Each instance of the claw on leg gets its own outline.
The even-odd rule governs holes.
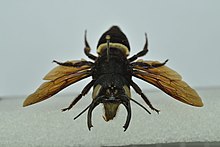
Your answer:
[[[69,110],[70,110],[68,107],[66,108],[61,109],[62,112]]]
[[[60,62],[55,60],[51,61],[59,65],[64,66],[73,66],[73,63],[69,62]]]

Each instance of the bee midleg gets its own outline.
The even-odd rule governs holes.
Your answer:
[[[134,88],[135,92],[139,94],[150,108],[158,113],[159,113],[159,110],[153,107],[149,100],[148,99],[143,93],[139,86],[131,80],[130,81],[130,85]]]
[[[134,61],[135,60],[139,57],[146,55],[148,51],[148,43],[147,34],[145,33],[146,42],[145,43],[143,50],[134,55],[128,59],[130,62]]]
[[[67,108],[62,109],[62,111],[70,110],[82,97],[83,96],[85,96],[89,91],[94,84],[95,82],[94,78],[93,80],[84,87],[82,91],[72,102]]]
[[[86,65],[90,66],[94,64],[95,63],[93,63],[89,61],[82,61],[74,63],[70,62],[66,61],[68,62],[61,62],[54,60],[52,61],[58,64],[58,65],[65,66],[76,67],[80,67]]]

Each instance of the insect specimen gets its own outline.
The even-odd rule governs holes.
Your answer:
[[[44,78],[45,82],[32,94],[24,101],[23,106],[27,106],[48,99],[63,89],[70,85],[88,77],[92,77],[92,80],[85,86],[81,92],[72,102],[67,108],[62,109],[63,111],[70,110],[81,98],[87,94],[93,86],[92,101],[80,114],[75,117],[75,119],[88,110],[87,123],[89,130],[93,127],[92,122],[92,112],[96,106],[102,103],[104,107],[104,114],[103,118],[107,121],[111,120],[115,117],[120,104],[124,105],[127,111],[127,117],[124,126],[124,131],[126,131],[129,125],[131,118],[131,109],[130,102],[132,101],[151,114],[151,112],[144,106],[132,98],[130,91],[130,86],[135,90],[151,109],[159,113],[159,110],[154,107],[140,88],[131,78],[134,77],[145,81],[155,86],[174,98],[182,102],[190,105],[199,107],[203,106],[203,102],[195,90],[191,88],[188,84],[184,82],[179,74],[165,65],[168,60],[164,62],[153,61],[137,60],[138,58],[148,53],[148,41],[146,33],[145,36],[146,41],[143,50],[134,55],[129,58],[130,46],[127,37],[118,26],[113,26],[104,33],[98,41],[97,50],[98,57],[90,53],[91,49],[87,41],[86,32],[85,33],[85,44],[84,53],[93,61],[77,60],[63,62],[53,61],[59,65],[51,70]]]

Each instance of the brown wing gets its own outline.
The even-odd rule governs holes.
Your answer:
[[[27,97],[23,104],[24,107],[29,105],[34,104],[47,99],[54,95],[66,87],[80,80],[90,76],[89,72],[88,71],[91,67],[87,65],[77,68],[75,67],[59,66],[58,66],[51,70],[44,78],[44,80],[51,80],[46,82],[45,82],[32,94]],[[72,63],[81,62],[79,61],[67,61]]]
[[[164,65],[156,68],[146,68],[136,65],[134,67],[134,76],[143,80],[150,83],[159,88],[166,93],[172,97],[182,102],[195,106],[202,107],[203,105],[203,103],[197,92],[193,89],[185,82],[183,81],[181,76],[175,71]],[[140,61],[151,65],[159,64],[159,62],[157,61]]]

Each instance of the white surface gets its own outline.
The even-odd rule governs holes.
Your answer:
[[[131,47],[131,55],[142,49],[144,44],[144,33],[147,32],[149,40],[149,54],[142,59],[158,60],[162,62],[170,58],[168,65],[180,73],[189,84],[195,87],[214,86],[220,86],[220,70],[219,66],[220,60],[219,56],[220,52],[220,46],[219,42],[220,34],[220,1],[216,0],[211,1],[205,0],[182,1],[172,0],[138,0],[140,1],[116,0],[98,0],[94,1],[74,0],[0,0],[0,65],[1,69],[0,76],[0,96],[15,95],[22,95],[30,93],[42,82],[42,77],[55,65],[50,62],[55,59],[59,61],[63,61],[83,58],[87,59],[83,52],[84,43],[83,39],[84,31],[87,28],[88,40],[94,54],[99,37],[112,25],[119,25],[128,37]],[[84,85],[80,83],[76,86]],[[145,86],[146,84],[139,83]]]
[[[220,116],[219,118],[220,110],[220,88],[214,88],[210,89],[200,89],[198,91],[204,102],[204,107],[198,108],[186,105],[173,99],[159,91],[153,92],[145,92],[154,106],[161,110],[161,114],[153,113],[150,115],[132,102],[132,119],[128,130],[124,133],[122,127],[125,121],[127,113],[125,109],[121,106],[118,114],[114,120],[107,123],[102,119],[102,113],[103,113],[101,105],[93,111],[93,123],[94,127],[89,131],[86,124],[86,113],[74,121],[73,118],[75,116],[91,102],[90,94],[83,98],[71,111],[63,113],[60,110],[68,105],[77,94],[67,95],[59,95],[48,100],[26,108],[22,108],[22,103],[25,97],[2,98],[0,101],[0,146],[44,146],[87,146],[116,145],[139,144],[164,143],[169,142],[182,142],[205,141],[220,141]],[[140,97],[133,93],[134,98],[144,104]]]

